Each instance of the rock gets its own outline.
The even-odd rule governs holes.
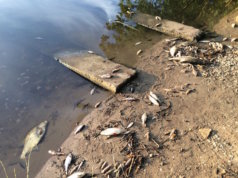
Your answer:
[[[199,129],[199,132],[204,139],[208,139],[212,131],[212,129],[208,128],[201,128],[203,129]]]
[[[238,23],[238,16],[236,16],[235,22]]]

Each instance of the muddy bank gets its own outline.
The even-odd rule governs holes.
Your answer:
[[[236,110],[238,103],[236,99],[237,95],[235,89],[236,83],[229,83],[229,75],[224,72],[217,72],[218,79],[211,71],[222,71],[224,65],[228,65],[229,61],[233,61],[232,66],[237,66],[238,57],[236,47],[232,51],[227,47],[216,56],[217,61],[205,66],[194,65],[199,73],[197,77],[187,65],[169,61],[168,50],[170,45],[164,40],[145,50],[139,57],[136,66],[138,73],[137,77],[123,89],[121,93],[113,95],[102,102],[101,106],[85,117],[81,123],[87,126],[82,132],[76,135],[73,132],[61,146],[62,152],[66,153],[73,152],[74,158],[70,170],[84,160],[86,160],[80,170],[90,174],[95,174],[99,177],[106,177],[101,172],[100,165],[104,160],[116,171],[119,164],[125,164],[130,160],[128,165],[118,173],[123,177],[131,176],[138,177],[164,177],[168,176],[181,177],[216,177],[222,175],[228,177],[237,177],[237,171],[238,151],[237,134],[238,123],[236,120],[238,116]],[[52,156],[38,174],[36,178],[53,177],[66,177],[63,167],[64,161],[66,156]],[[129,134],[110,138],[100,135],[101,131],[107,128],[114,127],[126,128],[131,121],[135,124],[129,129]],[[150,90],[158,95],[161,101],[161,106],[153,106],[148,99],[148,94]],[[147,126],[145,128],[141,122],[141,115],[146,112],[148,116]],[[135,101],[123,101],[128,96],[138,99]],[[231,69],[233,74],[237,72],[237,67]],[[115,176],[118,171],[110,174]],[[226,63],[220,61],[226,58]],[[210,132],[203,131],[204,128]],[[133,94],[131,88],[135,90]]]

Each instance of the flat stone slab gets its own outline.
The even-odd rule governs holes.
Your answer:
[[[77,53],[67,53],[62,55],[62,54],[56,56],[55,59],[68,68],[87,79],[100,86],[115,93],[132,77],[136,74],[136,71],[120,64],[118,64],[106,59],[101,56],[94,54],[90,54],[86,52],[81,52]]]
[[[167,34],[167,35],[171,35],[176,37],[185,39],[191,41],[198,39],[201,36],[202,32],[202,31],[193,27],[189,26],[183,24],[168,20],[163,19],[161,20],[157,20],[155,17],[155,16],[150,15],[141,13],[137,13],[133,16],[133,20],[138,24],[156,31]]]

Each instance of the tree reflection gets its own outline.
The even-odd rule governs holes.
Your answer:
[[[213,25],[218,22],[218,20],[233,10],[238,6],[238,0],[120,0],[119,4],[120,11],[116,17],[116,21],[106,23],[107,29],[113,31],[113,43],[108,36],[102,36],[100,46],[104,53],[106,49],[110,48],[111,50],[114,49],[126,41],[136,38],[136,37],[145,35],[148,30],[140,26],[136,26],[131,19],[131,14],[127,12],[135,11],[134,12],[139,11],[143,13],[154,15],[158,15],[163,18],[172,20],[194,26],[199,28],[203,28],[212,30]],[[134,26],[139,30],[135,31],[115,22],[118,21]]]

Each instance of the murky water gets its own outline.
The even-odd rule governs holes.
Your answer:
[[[111,20],[117,12],[117,6],[115,1],[107,1],[91,3],[91,1],[85,0],[71,0],[67,1],[51,0],[34,0],[30,1],[22,0],[0,0],[0,107],[0,158],[4,163],[11,178],[14,168],[16,168],[17,177],[25,177],[25,171],[18,163],[25,135],[33,127],[42,121],[47,120],[50,122],[46,136],[38,150],[32,153],[30,169],[30,176],[34,175],[48,158],[47,149],[57,149],[73,128],[76,122],[83,118],[90,110],[95,103],[109,95],[109,93],[99,88],[93,97],[89,93],[90,89],[94,87],[91,83],[72,72],[61,65],[53,58],[55,53],[66,50],[92,50],[100,54],[103,54],[98,45],[100,43],[102,34],[110,35],[110,32],[105,27],[105,23]],[[76,103],[89,104],[89,108],[77,108]],[[0,177],[3,177],[2,167],[0,170]]]
[[[57,149],[73,129],[76,122],[81,120],[93,107],[95,103],[106,98],[110,93],[98,87],[95,94],[92,96],[88,93],[94,86],[93,84],[67,69],[56,61],[53,54],[64,51],[91,50],[110,59],[128,66],[133,66],[138,59],[135,52],[139,49],[134,44],[139,41],[143,42],[141,49],[153,44],[165,37],[161,34],[147,30],[141,27],[137,27],[138,31],[128,29],[120,25],[116,25],[112,23],[115,19],[119,20],[130,18],[126,12],[129,7],[135,10],[134,3],[125,1],[123,6],[119,0],[96,0],[92,1],[86,0],[70,0],[66,1],[54,0],[0,0],[0,158],[5,164],[9,177],[13,177],[13,170],[15,167],[17,177],[25,177],[25,170],[19,164],[19,156],[22,150],[24,138],[27,132],[43,120],[48,120],[50,124],[46,135],[38,150],[33,152],[31,157],[30,172],[30,177],[34,177],[49,156],[46,152],[50,149]],[[185,14],[182,16],[171,16],[176,13],[174,1],[161,1],[164,3],[151,5],[148,1],[139,1],[138,5],[138,9],[144,12],[155,14],[160,14],[165,17],[179,21],[191,22],[190,16]],[[201,21],[197,20],[196,26],[202,26],[205,21]],[[89,104],[89,107],[77,107],[78,102],[82,105]],[[3,171],[0,167],[0,177],[4,177]],[[168,11],[168,8],[174,9],[174,12]],[[130,20],[125,22],[134,25]],[[194,6],[184,9],[190,9]]]

